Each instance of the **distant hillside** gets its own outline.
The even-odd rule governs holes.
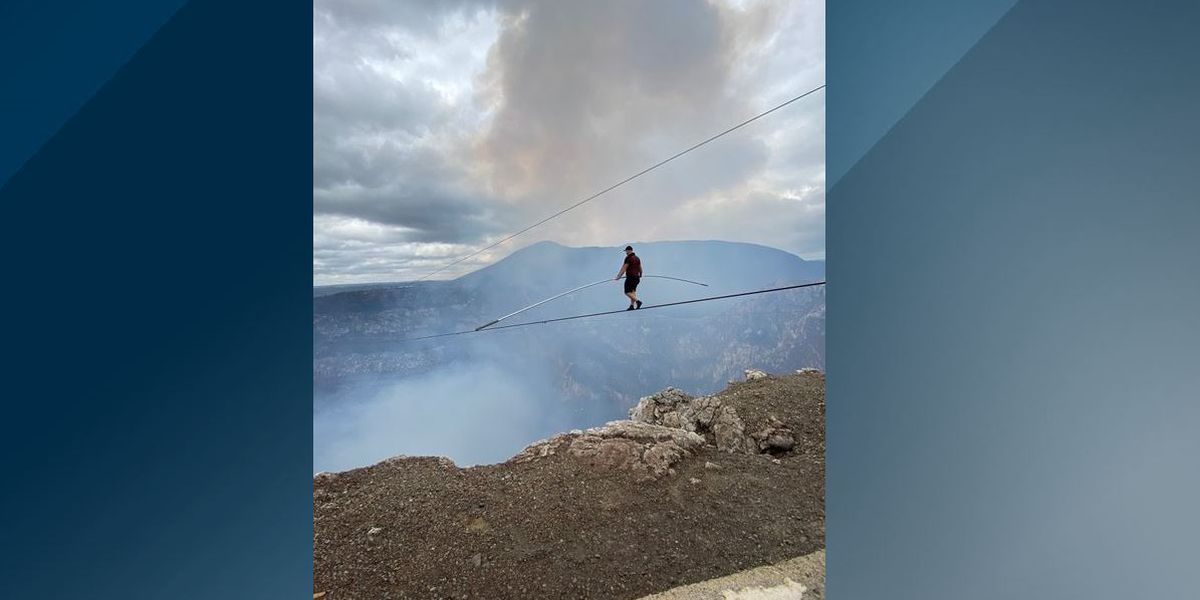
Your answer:
[[[493,408],[489,418],[513,418],[514,438],[494,447],[441,451],[467,462],[499,460],[533,437],[551,431],[597,423],[620,416],[646,391],[675,385],[703,393],[717,391],[748,364],[779,373],[805,367],[824,368],[825,288],[819,287],[566,322],[422,341],[407,341],[403,338],[472,329],[504,314],[579,285],[615,276],[624,257],[619,248],[572,248],[545,242],[526,247],[493,265],[455,280],[400,284],[380,284],[316,296],[313,300],[314,409],[318,414],[386,394],[393,406],[386,419],[402,420],[403,410],[438,411],[449,398],[474,385],[508,391],[504,400],[539,415],[537,423],[516,420],[520,411]],[[783,251],[758,245],[713,241],[635,243],[647,275],[661,274],[709,283],[709,287],[645,278],[638,293],[649,305],[824,279],[824,262],[803,260]],[[627,307],[619,282],[614,281],[559,299],[514,318],[513,323]],[[400,422],[392,440],[381,440],[379,447],[403,443],[428,451],[417,439],[449,440],[450,436],[425,437],[429,431],[407,431]],[[320,448],[327,429],[317,425],[314,434]],[[457,410],[481,412],[455,399]],[[547,418],[547,405],[557,407],[556,418]],[[340,424],[329,431],[347,431]],[[338,460],[332,466],[353,464]]]
[[[339,293],[348,292],[392,289],[402,287],[406,287],[414,284],[403,282],[384,282],[380,283],[368,283],[327,285],[313,286],[313,298],[331,295]]]
[[[760,245],[717,241],[677,241],[636,244],[635,250],[642,261],[645,274],[674,276],[710,284],[704,295],[720,294],[764,287],[783,282],[801,282],[824,276],[824,261],[806,261],[790,253]],[[459,278],[457,282],[468,290],[509,289],[532,301],[587,283],[615,275],[625,256],[619,248],[595,247],[571,248],[550,242],[541,242],[520,250],[494,265]],[[700,289],[677,283],[647,280],[643,283],[647,297],[678,299],[697,296]],[[590,290],[578,300],[584,306],[609,306],[612,296]],[[618,286],[614,284],[617,303],[621,300]],[[590,297],[599,301],[591,305],[587,301]]]
[[[470,329],[503,314],[564,291],[615,275],[625,255],[618,248],[572,248],[549,242],[540,242],[517,251],[497,263],[451,281],[314,287],[314,333],[318,343],[345,337],[408,337],[442,332],[447,323]],[[806,282],[824,278],[824,261],[806,261],[788,253],[760,245],[715,241],[681,241],[638,244],[636,248],[647,275],[665,275],[707,283],[707,288],[667,280],[645,279],[638,291],[649,303],[658,303],[758,289],[780,284]],[[625,307],[619,282],[588,289],[521,315],[533,319]]]

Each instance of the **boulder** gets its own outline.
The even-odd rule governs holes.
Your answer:
[[[775,454],[785,453],[793,449],[796,444],[792,430],[775,417],[770,416],[766,427],[761,430],[750,435],[760,451]]]
[[[625,420],[611,422],[601,427],[592,428],[576,433],[563,434],[530,445],[512,460],[519,462],[535,460],[564,452],[575,459],[583,461],[591,467],[604,470],[628,470],[637,473],[641,479],[656,479],[674,474],[672,466],[684,458],[693,454],[705,443],[705,438],[693,432],[642,422]]]
[[[746,436],[744,423],[733,408],[725,405],[715,396],[692,397],[674,388],[668,388],[662,392],[642,398],[630,413],[632,421],[654,424],[670,428],[677,428],[702,435],[707,442],[726,452],[756,452],[756,444]]]
[[[630,412],[630,419],[639,422],[658,424],[669,427],[681,427],[677,415],[679,406],[692,400],[691,396],[673,387],[669,387],[664,390],[653,395],[641,398],[639,402]]]
[[[750,381],[767,378],[768,374],[763,371],[755,369],[747,369],[743,372],[745,373],[745,380]]]

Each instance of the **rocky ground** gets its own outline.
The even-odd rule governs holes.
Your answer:
[[[348,472],[314,476],[314,597],[332,600],[347,598],[635,598],[808,554],[824,548],[824,375],[814,370],[779,376],[752,372],[717,395],[694,398],[672,388],[642,399],[628,420],[560,435],[532,445],[505,463],[461,469],[447,459],[402,457]]]

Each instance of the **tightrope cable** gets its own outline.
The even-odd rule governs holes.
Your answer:
[[[583,285],[561,293],[527,306],[491,321],[481,326],[476,328],[476,332],[490,327],[502,321],[564,296],[592,287],[616,280],[614,279],[605,278],[599,281]],[[657,278],[678,281],[701,286],[708,287],[708,285],[703,283],[670,276],[652,275],[645,275],[646,278]],[[616,279],[622,279],[626,276],[624,276]]]
[[[807,283],[708,297],[646,306],[632,311],[625,309],[607,311],[549,319],[496,326],[483,329],[461,331],[400,339],[399,342],[425,340],[430,339],[463,335],[542,324],[546,324],[629,312],[638,312],[652,309],[683,305],[752,295],[825,285],[825,281]]]

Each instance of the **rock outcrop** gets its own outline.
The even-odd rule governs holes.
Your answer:
[[[661,392],[642,398],[630,412],[632,421],[677,428],[703,436],[704,440],[723,451],[745,453],[754,451],[758,446],[745,432],[745,425],[734,408],[725,405],[715,396],[692,397],[675,388],[669,388]]]
[[[705,443],[705,439],[696,433],[677,428],[635,421],[612,421],[603,426],[580,431],[576,430],[531,444],[513,458],[513,462],[526,462],[565,452],[570,456],[583,461],[592,467],[603,470],[628,470],[639,474],[642,479],[656,479],[675,472],[671,467],[681,459],[692,454]]]
[[[765,453],[776,454],[788,452],[797,444],[792,428],[773,415],[769,415],[764,423],[747,434],[748,427],[735,408],[725,403],[717,396],[694,397],[672,387],[644,398],[629,412],[632,421],[682,429],[702,435],[707,442],[726,452],[743,453]],[[765,372],[755,369],[746,369],[747,382],[762,380],[770,377]],[[796,373],[806,375],[819,375],[820,371],[813,369],[805,369]]]

